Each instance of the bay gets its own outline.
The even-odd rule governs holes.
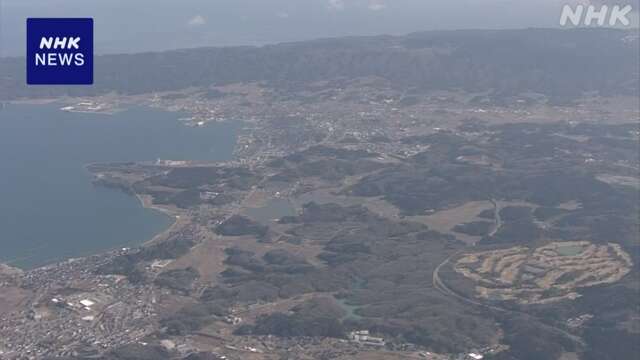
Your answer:
[[[58,104],[38,105],[7,104],[0,112],[0,262],[27,269],[72,257],[84,256],[116,248],[140,244],[167,228],[174,220],[154,210],[144,208],[136,198],[115,190],[94,186],[84,165],[95,162],[153,161],[157,159],[222,161],[231,159],[239,128],[239,123],[227,122],[194,128],[185,126],[178,121],[185,114],[138,107],[111,115],[61,112]]]

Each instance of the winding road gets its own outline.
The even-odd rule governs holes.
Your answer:
[[[530,314],[521,311],[508,309],[483,303],[474,299],[463,296],[449,288],[442,280],[440,276],[440,272],[442,268],[449,264],[451,260],[463,252],[468,250],[466,249],[462,249],[451,255],[435,268],[432,275],[432,285],[440,292],[445,295],[456,299],[464,303],[475,306],[502,313],[514,315],[519,315],[534,320],[543,326],[562,334],[573,341],[581,347],[587,346],[581,338],[561,328],[551,325],[546,324],[540,319]],[[491,199],[490,201],[494,204],[495,212],[495,227],[489,236],[493,236],[503,224],[499,214],[499,206],[497,201]]]

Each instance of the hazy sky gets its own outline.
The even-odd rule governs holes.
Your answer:
[[[96,53],[133,52],[203,46],[250,45],[349,35],[402,34],[416,31],[440,29],[557,27],[561,8],[566,3],[588,0],[319,0],[23,0],[1,0],[2,55],[20,55],[24,54],[25,22],[26,17],[69,17],[86,16],[95,18]],[[620,4],[633,3],[639,0],[591,0]]]

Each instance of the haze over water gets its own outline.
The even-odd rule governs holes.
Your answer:
[[[237,123],[221,123],[199,128],[185,127],[177,121],[180,114],[142,108],[136,108],[112,115],[69,113],[58,110],[59,105],[9,105],[0,112],[0,262],[24,268],[30,268],[66,258],[87,255],[115,248],[142,243],[168,227],[173,220],[158,212],[143,208],[137,199],[120,191],[94,186],[84,166],[90,162],[141,161],[158,159],[227,160],[231,158],[239,127]]]

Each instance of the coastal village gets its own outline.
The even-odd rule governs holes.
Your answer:
[[[215,331],[199,331],[192,335],[169,334],[166,326],[160,325],[163,317],[195,302],[188,294],[202,295],[207,287],[198,285],[186,292],[154,282],[166,271],[178,269],[174,260],[156,260],[144,266],[144,274],[155,281],[135,283],[125,275],[102,274],[100,270],[118,259],[138,256],[140,249],[122,248],[91,256],[71,259],[34,269],[20,270],[0,264],[0,360],[40,359],[46,356],[96,356],[105,350],[131,345],[149,348],[156,346],[186,359],[204,348],[217,359],[275,359],[277,355],[302,349],[341,359],[366,359],[369,353],[387,359],[482,360],[509,348],[498,342],[482,347],[472,347],[456,353],[436,352],[427,347],[389,338],[366,328],[351,329],[344,338],[280,338],[269,335],[235,336],[234,331],[256,317],[261,305],[273,310],[269,304],[238,304],[233,311],[215,316]],[[468,103],[468,95],[452,92],[440,92],[407,104],[401,92],[385,86],[376,79],[301,93],[302,97],[327,99],[319,102],[307,102],[292,98],[273,102],[275,95],[257,84],[231,85],[217,89],[223,95],[208,100],[200,90],[125,97],[112,95],[90,99],[63,99],[61,111],[109,114],[131,106],[149,106],[188,115],[180,119],[186,126],[201,127],[213,122],[242,121],[243,129],[238,137],[233,160],[215,165],[231,169],[243,166],[253,169],[304,148],[309,139],[322,138],[317,144],[379,154],[375,161],[386,164],[405,160],[429,150],[429,145],[408,142],[372,140],[444,134],[470,139],[479,137],[479,131],[459,129],[471,118],[478,123],[491,123],[544,121],[547,117],[571,123],[594,111],[589,102],[573,111],[541,104],[526,107],[518,98],[509,106],[482,106]],[[486,299],[519,300],[522,304],[543,303],[546,299],[532,295],[528,289],[503,289],[501,285],[514,283],[515,276],[526,276],[542,290],[560,286],[555,281],[568,272],[595,272],[599,266],[607,266],[595,284],[612,284],[623,278],[633,266],[628,255],[615,244],[597,246],[581,241],[575,254],[562,255],[560,245],[553,243],[533,250],[521,247],[478,253],[470,252],[457,260],[455,271],[478,283],[478,297]],[[213,235],[203,228],[223,224],[238,214],[257,190],[254,185],[239,198],[220,206],[207,205],[196,209],[178,209],[174,206],[152,205],[163,209],[177,220],[176,224],[152,241],[151,245],[183,237],[195,239],[194,245],[206,243],[204,239]],[[187,159],[159,159],[147,165],[156,174],[166,175],[175,169],[212,165]],[[198,201],[209,203],[220,199],[221,191],[213,188],[197,192]],[[459,163],[472,163],[490,167],[500,167],[487,158],[462,156],[456,159]],[[577,331],[592,319],[588,314],[566,320],[567,325]],[[299,193],[300,182],[270,195],[279,198]],[[605,163],[594,154],[572,154],[585,163]],[[536,272],[538,268],[554,267],[559,264],[562,272]],[[562,296],[573,298],[575,284]],[[633,166],[628,160],[622,159],[614,165]],[[608,120],[629,120],[610,113]],[[278,121],[284,121],[291,126],[281,126]],[[92,349],[88,354],[79,349]]]

